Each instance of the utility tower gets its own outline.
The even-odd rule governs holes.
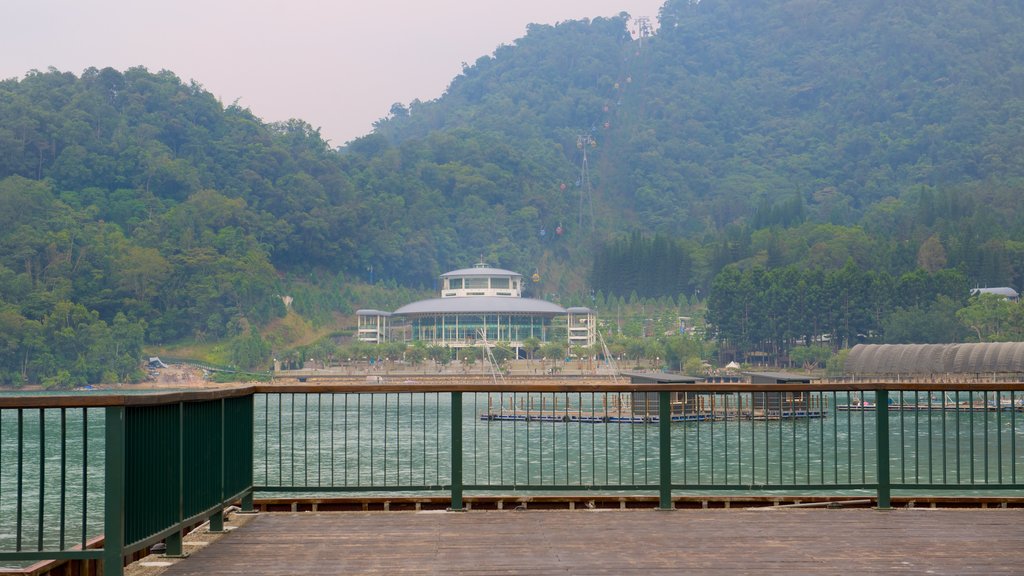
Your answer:
[[[652,29],[650,18],[646,16],[642,16],[635,19],[637,30],[637,36],[639,41],[639,45],[642,49],[644,39],[650,37],[653,33],[653,27]]]
[[[587,134],[577,136],[577,147],[581,152],[581,157],[580,174],[578,182],[579,192],[579,213],[578,220],[579,230],[583,231],[584,216],[585,212],[589,214],[591,231],[595,228],[594,216],[592,187],[589,174],[588,157],[588,149],[596,147],[596,142],[591,135]]]

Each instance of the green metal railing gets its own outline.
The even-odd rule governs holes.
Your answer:
[[[141,395],[0,397],[0,541],[0,564],[21,564],[42,560],[78,560],[104,563],[104,574],[121,574],[125,556],[161,541],[166,541],[169,554],[181,553],[181,530],[209,518],[213,530],[222,528],[222,510],[232,502],[243,498],[252,506],[252,392],[222,392]]]
[[[421,392],[409,392],[409,386],[257,386],[257,419],[255,463],[258,492],[321,493],[370,492],[393,495],[428,492],[450,492],[454,508],[459,508],[464,492],[501,494],[510,492],[617,491],[658,493],[662,506],[670,507],[673,492],[704,493],[722,491],[767,493],[874,494],[880,507],[888,507],[893,489],[919,494],[954,493],[970,496],[985,490],[1024,490],[1015,470],[1024,463],[1024,452],[1016,445],[1024,430],[1017,422],[1024,414],[1020,384],[992,384],[993,389],[980,390],[977,385],[838,384],[818,385],[709,385],[704,393],[691,392],[689,387],[569,384],[562,386],[466,385],[454,391],[448,386],[420,385]],[[680,402],[678,394],[685,389],[691,399]],[[941,396],[930,404],[918,399]]]
[[[641,385],[577,381],[560,384],[436,384],[262,385],[207,392],[138,395],[0,396],[0,563],[77,559],[103,563],[105,574],[120,574],[125,556],[163,540],[170,555],[181,554],[183,529],[209,519],[212,531],[222,529],[222,510],[234,501],[251,510],[253,492],[303,494],[448,495],[453,510],[462,510],[465,494],[588,492],[657,494],[660,508],[672,509],[674,494],[723,492],[873,495],[879,508],[888,508],[893,490],[914,494],[954,493],[966,496],[1024,490],[1018,469],[1024,469],[1024,384],[907,384],[885,383],[721,385]]]

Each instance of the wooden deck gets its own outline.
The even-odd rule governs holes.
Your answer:
[[[679,574],[684,573],[833,574],[865,573],[1024,574],[1024,509],[899,509],[888,511],[861,509],[727,510],[543,511],[427,512],[264,513],[164,571],[165,575],[404,574]]]

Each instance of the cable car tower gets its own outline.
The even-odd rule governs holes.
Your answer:
[[[595,228],[594,216],[592,186],[589,174],[588,157],[588,149],[596,146],[596,141],[588,134],[584,134],[577,137],[577,147],[581,152],[582,156],[581,161],[580,175],[577,184],[579,188],[579,228],[582,232],[583,227],[585,208],[589,215],[591,231]]]
[[[650,37],[653,33],[653,27],[652,29],[650,18],[646,16],[642,16],[635,19],[636,24],[637,38],[639,42],[639,47],[642,48],[644,39]]]

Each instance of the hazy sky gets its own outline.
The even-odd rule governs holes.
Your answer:
[[[305,119],[336,146],[369,132],[373,122],[386,115],[393,103],[438,98],[461,67],[524,35],[527,23],[551,24],[564,20],[610,16],[626,11],[633,17],[648,16],[655,23],[662,0],[368,0],[359,3],[349,0],[3,0],[3,25],[0,34],[0,78],[22,77],[28,70],[52,67],[78,75],[89,66],[124,69],[141,64],[151,71],[170,70],[186,81],[195,80],[228,105],[236,100],[267,122],[297,118]]]

